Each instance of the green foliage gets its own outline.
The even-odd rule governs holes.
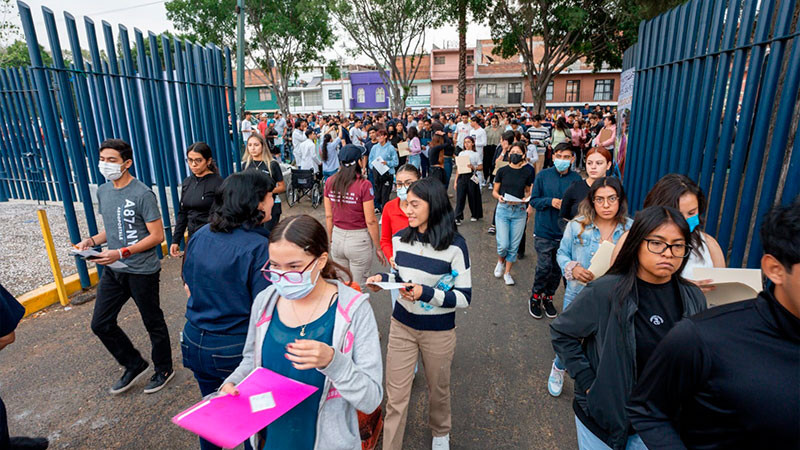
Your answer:
[[[20,40],[16,40],[10,45],[4,48],[0,48],[0,67],[4,68],[13,67],[27,67],[31,65],[30,56],[26,42]],[[42,56],[43,62],[45,66],[51,66],[53,62],[51,55],[40,45],[40,51]],[[65,54],[65,58],[67,65],[69,62]]]
[[[14,6],[11,0],[0,0],[0,46],[12,38],[19,36],[19,29],[17,25],[10,21],[10,17],[17,14],[16,13]]]
[[[183,31],[187,39],[194,42],[213,43],[219,46],[228,46],[235,49],[236,33],[236,0],[171,0],[166,3],[167,17],[175,26],[179,30]]]
[[[325,72],[330,78],[334,80],[338,80],[342,78],[342,73],[339,61],[335,60],[330,60],[325,68]]]
[[[679,6],[688,1],[689,0],[636,0],[636,4],[640,7],[640,18],[644,20],[648,20],[675,7]]]

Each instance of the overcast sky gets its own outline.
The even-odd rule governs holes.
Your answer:
[[[102,39],[101,21],[105,20],[111,24],[116,37],[119,23],[125,25],[132,35],[134,27],[146,34],[148,30],[158,34],[164,31],[174,31],[174,28],[166,16],[165,4],[166,0],[159,1],[149,0],[118,0],[111,2],[99,2],[95,0],[26,0],[32,10],[39,43],[49,49],[41,6],[46,6],[54,12],[59,30],[60,41],[63,48],[68,48],[69,44],[63,14],[65,10],[73,15],[78,23],[79,38],[83,47],[87,48],[83,16],[89,16],[94,20],[99,39]],[[445,26],[428,31],[426,39],[426,50],[429,50],[434,43],[440,47],[444,46],[445,41],[458,41],[455,26]],[[489,27],[484,25],[470,24],[468,28],[467,39],[468,46],[472,47],[477,39],[486,39],[490,37]],[[345,56],[342,51],[329,50],[323,53],[327,60]],[[370,62],[362,56],[355,60],[346,57],[347,62]],[[20,26],[19,15],[14,14],[10,19]],[[102,42],[99,47],[105,48]]]

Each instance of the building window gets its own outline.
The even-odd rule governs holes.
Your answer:
[[[298,92],[291,92],[288,94],[289,106],[292,107],[302,107],[302,101],[301,94]]]
[[[490,84],[486,84],[486,95],[492,97],[496,96],[497,94],[497,85],[494,83]]]
[[[522,83],[509,83],[508,86],[508,92],[509,94],[520,93],[522,92]]]
[[[453,92],[453,85],[441,85],[441,93],[444,94],[452,94]]]
[[[410,86],[408,95],[413,97],[414,96],[418,96],[418,86]]]
[[[273,100],[272,99],[272,94],[269,88],[260,88],[258,89],[259,101],[264,102]]]
[[[382,103],[386,101],[386,97],[384,88],[380,87],[376,89],[375,94],[375,99],[376,103]]]
[[[567,80],[566,89],[565,102],[580,102],[580,80]]]
[[[467,85],[466,88],[466,94],[473,94],[474,90],[474,85]]]
[[[322,96],[321,91],[317,90],[315,91],[305,91],[304,96],[305,107],[316,106],[322,106]]]
[[[474,55],[470,54],[469,54],[467,55],[466,56],[466,65],[469,66],[474,64]]]
[[[434,64],[437,65],[441,65],[445,64],[445,56],[443,55],[439,56],[435,56],[434,59]]]
[[[595,80],[594,93],[594,100],[604,101],[608,101],[612,100],[614,87],[614,79],[601,79],[599,80]]]
[[[554,82],[550,81],[547,86],[545,96],[547,101],[548,100],[553,100],[554,90]]]
[[[364,103],[366,102],[365,95],[365,91],[363,88],[359,88],[357,91],[357,103]]]
[[[328,99],[331,100],[341,100],[342,98],[342,90],[340,89],[332,89],[328,91]]]

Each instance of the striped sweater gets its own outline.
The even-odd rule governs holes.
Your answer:
[[[401,242],[400,238],[401,230],[392,237],[393,252],[397,273],[382,274],[383,281],[416,283],[422,285],[423,289],[420,299],[415,302],[409,302],[400,297],[394,307],[393,317],[405,325],[417,330],[438,331],[453,329],[455,325],[455,309],[469,307],[472,292],[471,284],[470,261],[466,241],[460,234],[456,235],[451,245],[446,250],[438,251],[428,244],[424,235],[419,234],[417,240],[410,243]],[[446,291],[434,289],[440,278],[452,271],[458,272],[453,289]]]

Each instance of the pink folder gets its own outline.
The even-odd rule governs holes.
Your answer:
[[[190,431],[219,446],[226,448],[234,448],[290,410],[315,392],[317,388],[283,376],[264,368],[257,368],[246,377],[237,387],[239,391],[239,396],[225,395],[202,401],[172,418],[172,422]],[[275,406],[253,413],[250,397],[270,392]]]

